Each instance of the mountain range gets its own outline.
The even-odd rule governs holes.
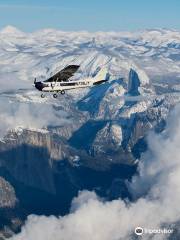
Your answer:
[[[0,227],[1,235],[7,237],[18,231],[26,218],[29,214],[64,215],[69,212],[71,202],[80,190],[86,189],[95,191],[99,196],[109,200],[120,198],[127,198],[131,201],[131,195],[126,185],[126,181],[131,179],[136,172],[142,153],[148,149],[147,135],[150,131],[161,132],[166,128],[166,120],[170,111],[180,100],[180,31],[164,29],[154,29],[135,32],[65,32],[53,29],[46,29],[31,33],[24,33],[10,25],[0,31],[0,77],[1,81],[0,100],[1,111],[0,116],[1,125],[0,130]],[[45,99],[40,98],[40,93],[31,87],[35,77],[40,80],[44,80],[69,64],[79,64],[81,69],[71,78],[75,80],[89,76],[95,76],[100,69],[104,67],[108,69],[108,83],[89,89],[72,90],[54,100],[49,93]]]

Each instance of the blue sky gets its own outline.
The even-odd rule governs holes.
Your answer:
[[[180,0],[103,0],[62,0],[0,0],[0,29],[7,25],[12,25],[19,28],[24,31],[32,31],[43,28],[56,28],[64,30],[70,30],[107,31],[131,31],[140,29],[155,28],[169,28],[180,29]]]

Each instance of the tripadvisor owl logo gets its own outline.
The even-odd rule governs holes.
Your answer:
[[[143,233],[143,228],[139,227],[136,227],[135,230],[135,234],[138,235],[142,235]]]

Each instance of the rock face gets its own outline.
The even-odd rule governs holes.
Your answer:
[[[17,203],[17,199],[16,197],[14,188],[10,185],[10,183],[6,181],[6,180],[1,177],[0,178],[0,208],[11,208],[15,207],[16,203]]]
[[[0,177],[0,239],[4,239],[4,237],[8,237],[12,235],[13,233],[12,229],[13,230],[17,230],[17,229],[22,223],[20,219],[21,213],[19,212],[20,214],[18,218],[18,200],[16,196],[14,187],[7,181],[4,178]]]
[[[141,95],[146,96],[149,94],[151,95],[155,93],[153,87],[149,78],[145,72],[143,70],[139,69],[136,71],[136,70],[131,68],[129,72],[128,83],[128,94],[131,96],[137,96]]]
[[[128,94],[133,95],[131,96],[136,96],[140,95],[139,90],[139,86],[140,88],[141,83],[139,79],[138,74],[132,69],[131,68],[129,74],[128,89]]]

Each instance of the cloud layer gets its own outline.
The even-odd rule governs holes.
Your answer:
[[[9,130],[17,129],[18,127],[25,128],[38,129],[45,128],[48,126],[59,126],[70,123],[67,119],[67,113],[61,110],[56,111],[53,107],[53,105],[45,104],[47,103],[27,102],[10,101],[6,99],[8,98],[1,98],[0,105],[1,112],[0,113],[0,138],[3,138]]]
[[[30,215],[20,234],[14,236],[11,240],[73,240],[108,240],[133,239],[135,227],[140,226],[144,228],[162,228],[180,220],[180,210],[179,206],[180,200],[180,150],[179,146],[180,140],[180,105],[170,115],[166,131],[160,135],[156,135],[152,133],[149,136],[149,150],[143,156],[139,165],[139,175],[134,177],[131,183],[128,184],[131,192],[134,197],[134,202],[126,202],[120,199],[109,202],[104,201],[98,198],[94,192],[83,191],[72,202],[71,213],[65,216],[57,218],[53,216],[47,217]],[[160,234],[152,235],[146,233],[142,239],[166,239],[168,235]]]

